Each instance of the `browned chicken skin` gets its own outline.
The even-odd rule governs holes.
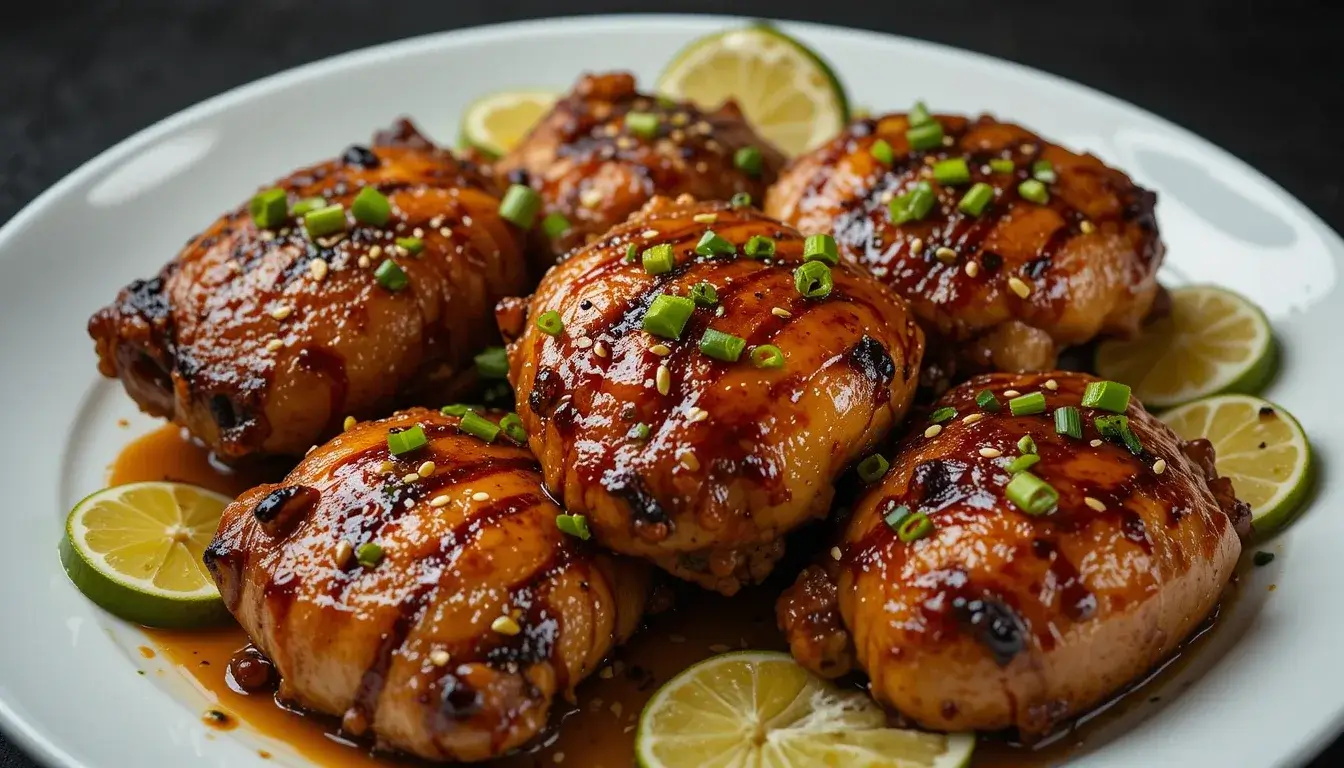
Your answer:
[[[371,417],[386,414],[396,403],[440,403],[470,369],[471,357],[495,337],[492,309],[498,298],[527,289],[522,233],[499,218],[493,183],[431,146],[405,121],[369,148],[352,146],[341,158],[297,171],[274,185],[287,191],[290,203],[319,196],[347,208],[363,186],[375,186],[391,200],[392,217],[384,227],[353,224],[344,236],[312,239],[294,214],[280,231],[258,229],[244,204],[195,237],[153,280],[134,282],[88,322],[104,375],[121,379],[128,393],[147,413],[176,420],[229,461],[259,454],[298,455],[335,432],[346,416]],[[389,257],[405,271],[410,285],[396,292],[381,286],[374,272]],[[424,249],[414,255],[396,247],[395,238],[420,237]]]
[[[899,421],[911,402],[924,344],[905,303],[868,275],[843,265],[833,268],[834,288],[828,298],[806,299],[795,286],[794,269],[802,262],[803,236],[751,209],[655,198],[641,213],[552,269],[528,304],[510,301],[501,306],[501,326],[509,338],[510,378],[517,392],[518,408],[551,489],[571,513],[587,515],[597,540],[616,551],[648,558],[671,573],[727,594],[766,575],[783,552],[782,535],[804,522],[827,514],[837,474]],[[684,297],[700,282],[715,287],[715,305],[696,308],[677,341],[641,330],[646,310],[660,292]],[[747,345],[736,363],[715,360],[696,346],[708,328],[742,338]],[[639,250],[670,243],[677,265],[668,273],[652,276],[626,249]],[[692,250],[709,229],[733,245],[738,254],[704,259]],[[785,356],[782,368],[757,368],[749,359],[752,348],[776,344]],[[774,259],[745,258],[743,245],[758,234],[776,240]],[[548,311],[558,313],[565,327],[557,337],[541,331],[535,321]]]
[[[785,162],[781,153],[754,132],[735,103],[729,101],[713,112],[705,112],[688,103],[670,102],[637,92],[634,77],[624,72],[585,76],[496,168],[502,183],[521,180],[539,191],[545,203],[545,211],[563,214],[573,227],[544,246],[555,258],[625,221],[655,194],[670,196],[689,194],[704,200],[727,200],[737,193],[748,193],[759,204]],[[761,153],[761,170],[757,173],[744,172],[733,164],[736,151],[752,146]],[[630,112],[643,113],[656,119],[656,129],[651,135],[632,128],[625,119]]]
[[[311,453],[281,484],[258,486],[228,507],[205,559],[230,610],[282,675],[280,696],[308,709],[343,716],[343,729],[355,736],[373,735],[380,748],[401,750],[433,760],[481,760],[501,754],[529,740],[545,726],[554,696],[566,695],[633,631],[643,612],[649,571],[642,563],[608,555],[556,528],[557,506],[545,495],[535,457],[500,436],[493,445],[458,431],[458,419],[420,408],[353,428]],[[430,444],[400,458],[389,455],[388,434],[418,424],[424,429]],[[377,565],[362,565],[352,551],[371,541],[382,548]],[[426,460],[436,465],[428,476],[415,477]]]
[[[1101,442],[1092,417],[1106,413],[1082,407],[1083,439],[1057,435],[1050,414],[1057,406],[1078,406],[1089,376],[1059,372],[1051,374],[982,376],[953,389],[937,405],[956,409],[956,416],[928,434],[928,422],[916,423],[897,449],[886,478],[863,494],[842,529],[838,557],[806,570],[780,600],[779,619],[797,659],[828,677],[845,673],[855,661],[869,674],[874,697],[928,728],[948,730],[1017,728],[1030,738],[1095,705],[1167,656],[1212,609],[1231,575],[1249,525],[1249,509],[1233,497],[1229,481],[1215,477],[1208,442],[1184,443],[1133,400],[1125,414],[1143,449],[1137,456],[1116,442]],[[1028,515],[1006,499],[1007,465],[1019,455],[1018,440],[1030,434],[1041,460],[1029,470],[1059,491],[1058,509],[1039,516]],[[904,544],[884,519],[903,505],[913,513],[925,513],[934,526],[928,536]],[[1014,417],[1006,406],[1011,391],[1045,393],[1046,414]],[[995,414],[978,408],[975,395],[988,388],[1004,406]]]
[[[985,370],[1045,370],[1053,367],[1060,347],[1085,342],[1100,334],[1132,335],[1149,311],[1157,291],[1156,274],[1164,252],[1154,220],[1155,195],[1092,156],[1075,154],[1022,128],[986,117],[938,116],[947,137],[943,148],[913,152],[906,138],[907,115],[895,114],[857,122],[829,144],[795,160],[768,194],[765,212],[805,231],[833,231],[843,257],[865,267],[909,300],[930,338],[930,358],[946,354],[926,376],[941,385],[958,365],[964,375]],[[930,184],[938,199],[925,219],[894,225],[887,204],[922,180]],[[1018,190],[1038,161],[1049,162],[1058,180],[1045,184],[1050,199],[1043,205],[1024,199]],[[971,170],[969,182],[946,187],[933,179],[933,162],[963,157]],[[976,181],[992,185],[995,198],[979,216],[959,211],[958,202]],[[894,161],[889,165],[872,156],[872,147],[880,140],[890,145]],[[993,159],[1014,161],[1012,173],[994,171],[988,164]]]

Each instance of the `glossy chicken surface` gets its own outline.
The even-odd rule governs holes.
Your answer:
[[[830,143],[794,160],[768,195],[765,212],[803,230],[834,232],[844,259],[863,266],[909,300],[930,338],[931,357],[942,349],[950,352],[926,373],[926,379],[944,389],[948,380],[987,370],[1030,371],[1052,369],[1059,348],[1085,342],[1099,335],[1135,334],[1159,291],[1155,277],[1164,253],[1154,218],[1155,195],[1090,155],[1079,155],[1017,126],[987,117],[936,116],[945,130],[944,146],[930,151],[913,150],[907,138],[908,116],[896,114],[857,122]],[[895,225],[888,204],[923,180],[931,186],[937,200],[925,218]],[[1056,179],[1043,185],[1049,198],[1044,204],[1026,199],[1018,189],[1039,162],[1047,162]],[[971,174],[963,184],[941,184],[934,177],[935,162],[964,158]],[[993,199],[979,215],[959,210],[959,203],[975,182],[993,189]],[[880,140],[890,147],[891,162],[874,157],[873,148]],[[1012,172],[995,171],[988,163],[1012,161]]]
[[[1082,440],[1056,434],[1051,412],[1059,406],[1078,406],[1089,376],[1058,372],[1026,375],[998,374],[976,378],[949,391],[937,405],[953,408],[957,415],[934,429],[928,420],[916,420],[892,457],[889,473],[862,495],[842,529],[837,549],[820,565],[807,568],[779,603],[779,620],[799,661],[823,675],[837,676],[857,665],[870,675],[872,696],[925,727],[942,730],[1017,728],[1028,739],[1097,704],[1167,657],[1210,612],[1231,576],[1249,526],[1249,509],[1234,498],[1229,480],[1217,479],[1207,441],[1184,443],[1133,400],[1125,414],[1142,447],[1138,456],[1117,442],[1101,441],[1092,419],[1106,413],[1082,407]],[[1028,470],[1058,491],[1058,507],[1033,517],[1006,499],[1007,465],[1020,455],[1019,440],[1030,435],[1041,460]],[[927,515],[933,530],[906,544],[885,520],[902,508]],[[1013,416],[1006,405],[1013,393],[1043,392],[1049,409],[1041,415]],[[976,405],[981,390],[995,392],[1002,409],[991,413]]]
[[[785,162],[781,153],[753,131],[736,104],[728,101],[713,112],[639,93],[634,78],[625,72],[582,76],[578,83],[496,168],[502,183],[528,183],[542,195],[546,212],[562,213],[572,226],[566,234],[547,240],[543,248],[554,258],[580,246],[626,220],[654,195],[675,196],[686,193],[705,200],[727,200],[737,193],[749,193],[758,205]],[[760,168],[755,173],[735,166],[735,153],[753,147],[760,153]],[[649,130],[626,119],[632,113],[653,120]]]
[[[311,710],[340,716],[347,735],[374,738],[378,748],[399,750],[437,761],[476,761],[499,755],[533,738],[546,724],[554,697],[566,695],[633,631],[642,614],[648,586],[648,568],[642,563],[609,555],[557,528],[558,507],[547,498],[534,456],[500,436],[492,445],[459,431],[457,418],[418,408],[354,427],[313,452],[280,484],[259,486],[228,507],[205,559],[231,612],[282,676],[279,698]],[[419,424],[429,444],[402,457],[389,455],[388,434]],[[382,549],[376,563],[367,563],[361,546],[373,543]]]
[[[499,298],[528,288],[522,231],[500,219],[493,183],[427,142],[405,120],[369,147],[351,146],[340,158],[294,172],[274,185],[288,193],[289,205],[317,196],[350,209],[354,197],[366,186],[376,187],[391,201],[391,217],[383,227],[360,224],[349,218],[347,232],[313,239],[295,214],[279,229],[259,229],[245,205],[228,213],[195,238],[153,279],[135,281],[89,321],[103,375],[118,378],[143,411],[183,424],[227,461],[263,454],[298,455],[337,432],[346,416],[381,417],[398,404],[438,404],[448,399],[471,369],[471,357],[495,337],[492,308]],[[398,291],[383,286],[375,272],[389,259],[403,270],[409,283]],[[419,238],[423,248],[415,254],[397,246],[396,238]]]
[[[550,271],[530,301],[501,304],[501,326],[510,344],[510,376],[533,451],[540,457],[548,485],[570,512],[587,515],[597,541],[619,552],[646,557],[673,574],[727,594],[764,577],[783,552],[783,534],[827,513],[837,475],[898,423],[910,405],[923,347],[922,336],[904,302],[866,274],[846,266],[833,267],[834,289],[825,298],[805,298],[795,285],[794,271],[802,261],[803,236],[751,209],[656,198],[638,214]],[[659,293],[683,297],[701,283],[714,287],[715,301],[695,307],[678,339],[643,331],[646,312]],[[736,363],[712,358],[698,347],[708,328],[740,338],[746,343]],[[626,253],[670,244],[676,266],[656,276]],[[708,230],[730,243],[737,253],[706,259],[693,251]],[[753,348],[775,344],[784,356],[781,368],[759,368],[749,359]],[[775,239],[775,258],[745,258],[744,246],[754,235]],[[536,325],[544,313],[559,313],[564,329],[553,337]]]

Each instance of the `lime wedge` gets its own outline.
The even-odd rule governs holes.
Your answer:
[[[555,93],[543,91],[506,91],[489,95],[475,101],[467,107],[460,127],[462,144],[475,148],[494,158],[499,157],[513,149],[540,119],[554,104],[557,98]]]
[[[955,768],[968,765],[976,742],[973,734],[941,734],[888,727],[886,712],[861,692],[842,690],[805,670],[785,653],[747,651],[720,655],[690,667],[664,685],[647,704],[641,716],[636,739],[636,756],[640,768],[806,768],[817,766],[860,766],[864,768]]]
[[[1111,340],[1097,346],[1096,371],[1103,377],[1127,383],[1147,407],[1161,409],[1215,394],[1230,393],[1255,394],[1273,377],[1276,356],[1273,336],[1267,319],[1256,305],[1236,293],[1212,286],[1192,286],[1171,290],[1172,313],[1147,325],[1137,339],[1127,341]]]
[[[1230,478],[1238,498],[1251,506],[1254,531],[1259,534],[1269,533],[1286,523],[1305,501],[1312,484],[1312,452],[1306,435],[1292,415],[1273,403],[1246,395],[1223,395],[1193,402],[1163,414],[1162,419],[1183,439],[1207,438],[1216,450],[1216,468],[1219,474]]]
[[[60,544],[60,559],[70,579],[86,597],[121,618],[149,626],[179,628],[206,626],[229,617],[213,581],[201,558],[218,526],[221,514],[231,499],[196,486],[166,482],[143,482],[109,488],[90,495],[78,503],[68,516],[65,535]]]
[[[800,42],[770,26],[756,25],[701,37],[680,51],[659,77],[658,88],[662,94],[677,99],[688,100],[705,109],[714,109],[728,99],[734,99],[759,133],[788,154],[799,154],[835,136],[848,121],[848,101],[841,83],[821,57]]]

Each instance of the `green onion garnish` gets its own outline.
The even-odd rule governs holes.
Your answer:
[[[513,184],[507,190],[498,209],[500,217],[523,229],[530,229],[534,223],[542,205],[542,199],[536,191],[525,185],[519,184]]]
[[[410,254],[415,255],[421,252],[424,248],[424,243],[423,239],[416,237],[399,237],[395,239],[395,244],[399,247],[405,250]]]
[[[763,258],[773,256],[775,253],[776,241],[769,237],[758,235],[753,235],[744,246],[744,251],[745,255],[751,258]]]
[[[999,401],[992,391],[986,389],[977,393],[976,400],[977,406],[984,410],[991,412],[998,412],[1001,408]]]
[[[666,294],[658,294],[652,301],[642,320],[642,329],[651,334],[670,339],[678,339],[695,308],[694,302],[688,298]]]
[[[932,210],[936,202],[936,197],[931,186],[925,181],[920,181],[905,193],[893,198],[888,205],[891,220],[894,225],[901,225],[910,221],[919,221],[927,217]]]
[[[691,299],[697,306],[704,307],[711,307],[717,304],[718,300],[717,292],[714,286],[707,282],[700,282],[689,289],[688,294]]]
[[[664,274],[671,271],[675,265],[673,250],[671,244],[658,244],[643,251],[641,256],[644,269],[648,274],[655,275]]]
[[[557,336],[564,330],[564,324],[561,316],[558,311],[551,310],[543,313],[536,319],[536,326],[543,332],[552,336]]]
[[[860,462],[857,467],[857,472],[862,482],[866,484],[871,484],[881,479],[889,471],[890,464],[881,454],[872,454]]]
[[[470,405],[458,403],[444,406],[440,409],[443,415],[460,417],[469,412],[475,411],[478,407]]]
[[[908,123],[912,126],[919,126],[931,123],[934,120],[925,103],[921,100],[915,102],[908,115]]]
[[[804,261],[820,261],[830,265],[837,265],[839,260],[836,242],[830,234],[814,234],[806,236],[803,252]]]
[[[304,226],[311,238],[323,237],[345,231],[347,225],[344,207],[338,204],[334,204],[308,212],[304,217]]]
[[[391,207],[388,198],[375,188],[367,185],[357,194],[352,203],[351,211],[356,221],[372,226],[380,227],[386,224],[391,215]]]
[[[1048,184],[1054,183],[1058,180],[1057,175],[1050,161],[1041,159],[1034,162],[1031,167],[1033,178],[1043,183]]]
[[[884,521],[893,532],[898,532],[900,528],[901,523],[910,515],[911,511],[907,505],[899,505],[884,517]]]
[[[375,567],[380,563],[384,556],[384,552],[381,546],[373,542],[367,542],[357,547],[355,553],[356,560],[361,566],[369,568]]]
[[[957,185],[969,182],[971,177],[969,166],[963,158],[952,158],[937,162],[933,167],[933,172],[935,180],[944,185]]]
[[[720,255],[730,255],[735,253],[736,249],[733,243],[721,237],[712,230],[707,230],[696,245],[694,251],[701,256],[712,257]],[[667,246],[670,252],[671,247]]]
[[[542,231],[545,237],[552,239],[562,236],[571,229],[572,225],[564,215],[558,212],[553,212],[546,215],[543,219],[541,225]]]
[[[750,360],[756,368],[779,368],[784,366],[785,359],[781,349],[775,345],[765,344],[754,347],[750,354]]]
[[[419,449],[428,444],[428,439],[422,427],[417,424],[408,428],[394,431],[388,431],[387,442],[390,453],[395,456],[403,455]]]
[[[515,413],[509,413],[500,419],[499,426],[503,433],[511,440],[517,443],[522,444],[526,443],[528,435],[519,415]]]
[[[639,256],[639,250],[637,245],[632,242],[627,245],[626,253],[623,258],[625,263],[634,263]]]
[[[951,407],[940,407],[932,412],[929,417],[929,420],[934,423],[940,423],[948,421],[956,417],[957,413],[956,409]]]
[[[1033,439],[1030,435],[1024,435],[1017,443],[1017,447],[1020,453],[1025,454],[1037,454],[1037,447]]]
[[[508,363],[504,348],[499,345],[487,348],[473,358],[478,375],[484,379],[506,379],[508,371]]]
[[[385,259],[375,271],[375,279],[385,289],[394,292],[404,290],[409,284],[409,278],[400,265],[390,259]]]
[[[1003,158],[996,158],[990,160],[988,164],[992,171],[996,173],[1012,173],[1015,169],[1015,165],[1012,160]]]
[[[1095,408],[1116,413],[1122,413],[1126,411],[1131,395],[1131,387],[1114,381],[1097,381],[1089,383],[1085,389],[1081,402],[1082,406]]]
[[[1118,415],[1100,416],[1095,418],[1093,423],[1099,434],[1105,439],[1123,444],[1133,454],[1138,455],[1142,453],[1143,447],[1141,443],[1130,427],[1128,416]]]
[[[1006,469],[1011,474],[1016,474],[1026,470],[1033,466],[1041,460],[1039,455],[1035,454],[1025,454],[1017,457],[1007,465]]]
[[[833,288],[833,278],[830,268],[824,263],[817,261],[808,261],[801,265],[794,271],[795,287],[802,296],[815,299],[824,298],[830,294]]]
[[[563,533],[584,540],[590,539],[591,533],[585,516],[580,514],[558,514],[556,517],[556,524],[558,529]]]
[[[1080,414],[1077,408],[1072,406],[1066,406],[1055,409],[1054,413],[1055,429],[1056,433],[1077,439],[1082,439],[1082,430]]]
[[[736,362],[739,358],[746,345],[745,339],[709,328],[704,333],[699,343],[699,348],[701,352],[712,358],[727,362]]]
[[[280,226],[287,220],[289,212],[286,192],[282,189],[274,188],[257,193],[251,200],[249,206],[250,215],[257,226],[263,228],[274,228]]]
[[[647,424],[641,422],[634,425],[629,432],[627,436],[636,440],[643,441],[649,438],[651,431]]]
[[[983,182],[978,182],[967,191],[958,204],[958,209],[962,212],[974,216],[980,216],[994,198],[994,190],[992,186]]]
[[[1006,498],[1025,513],[1033,516],[1046,515],[1055,509],[1059,498],[1058,492],[1048,483],[1028,471],[1022,471],[1015,474],[1005,488]]]
[[[934,527],[932,522],[924,512],[917,512],[908,516],[901,524],[897,532],[898,538],[903,542],[908,544],[923,538],[931,533]]]
[[[919,150],[928,150],[937,148],[942,146],[944,137],[943,129],[940,123],[932,121],[912,127],[906,131],[906,138],[912,149]]]
[[[759,176],[763,166],[763,156],[759,149],[753,146],[749,146],[738,149],[734,154],[734,164],[736,168],[751,176]]]
[[[871,155],[877,160],[882,163],[888,165],[892,164],[894,160],[894,153],[890,144],[883,139],[879,139],[871,145],[869,150]]]
[[[460,431],[470,434],[487,443],[492,443],[497,437],[501,430],[500,426],[472,411],[468,411],[460,417],[458,427]]]
[[[730,206],[734,208],[743,208],[750,207],[753,202],[752,196],[748,193],[744,192],[738,192],[733,195],[730,200]]]
[[[300,200],[295,203],[290,210],[290,214],[297,217],[302,217],[312,211],[326,206],[326,200],[321,197],[313,197]]]
[[[625,115],[625,124],[630,133],[643,138],[653,138],[658,133],[659,120],[658,116],[652,113],[631,111]]]
[[[1039,181],[1035,179],[1029,179],[1020,183],[1018,187],[1018,191],[1021,197],[1029,201],[1042,205],[1048,203],[1049,199],[1049,194],[1044,185]]]
[[[1037,391],[1018,396],[1009,400],[1009,406],[1011,413],[1015,416],[1033,415],[1043,413],[1046,409],[1046,402],[1043,393]]]

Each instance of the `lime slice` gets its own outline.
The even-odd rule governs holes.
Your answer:
[[[467,107],[461,125],[461,144],[473,147],[495,158],[500,157],[515,147],[547,111],[551,109],[557,98],[555,93],[543,91],[506,91],[493,94],[477,100]]]
[[[1149,408],[1166,408],[1214,394],[1227,393],[1253,394],[1261,391],[1273,376],[1275,365],[1275,345],[1269,323],[1258,307],[1238,294],[1213,286],[1192,286],[1171,290],[1171,314],[1147,325],[1137,339],[1126,341],[1112,340],[1099,344],[1095,365],[1100,376],[1130,384],[1136,396]]]
[[[636,754],[640,768],[810,768],[814,766],[851,766],[867,768],[952,768],[968,765],[976,741],[973,734],[939,734],[888,727],[885,711],[862,692],[842,690],[805,670],[785,653],[746,651],[716,656],[690,667],[664,685],[643,709],[636,739]]]
[[[658,91],[672,98],[688,100],[705,109],[715,108],[728,99],[735,99],[752,125],[767,139],[788,154],[799,154],[835,136],[848,121],[848,104],[844,88],[827,64],[814,52],[801,43],[770,26],[756,25],[702,37],[680,51],[659,78]]]
[[[231,499],[196,486],[166,482],[143,482],[113,487],[97,492],[80,501],[70,513],[60,548],[61,560],[70,579],[86,597],[121,618],[148,626],[180,628],[203,626],[219,622],[228,616],[213,580],[203,564],[202,554],[217,529],[222,511]]]
[[[1259,534],[1268,533],[1283,525],[1304,502],[1312,484],[1312,458],[1310,445],[1301,427],[1291,414],[1275,404],[1248,395],[1223,395],[1193,402],[1162,415],[1162,420],[1184,439],[1207,438],[1215,447],[1217,472],[1231,479],[1238,498],[1251,506],[1254,530]]]

